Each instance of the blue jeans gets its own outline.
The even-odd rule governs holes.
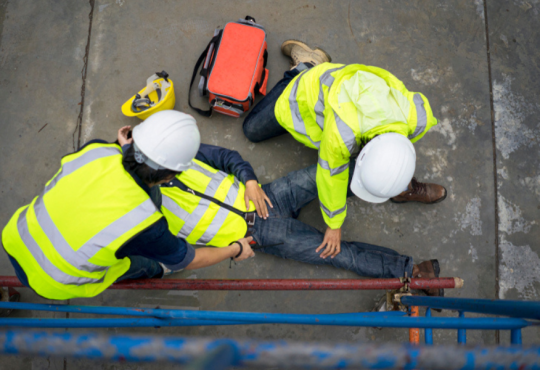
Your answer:
[[[284,134],[288,131],[282,127],[277,120],[274,111],[276,102],[291,80],[296,76],[304,69],[310,68],[311,64],[301,64],[295,69],[285,72],[284,78],[277,83],[274,87],[251,111],[245,119],[243,123],[243,130],[246,137],[253,142],[260,142]]]
[[[360,242],[341,241],[341,252],[333,259],[329,257],[323,259],[314,251],[323,242],[324,234],[318,230],[296,219],[301,209],[317,197],[316,174],[316,164],[305,169],[289,173],[288,175],[262,187],[270,199],[274,207],[269,209],[269,216],[267,220],[257,218],[255,224],[249,230],[259,245],[264,247],[260,251],[280,257],[318,265],[331,265],[335,267],[350,270],[361,276],[377,278],[390,278],[403,277],[406,271],[408,276],[412,276],[413,262],[412,257],[402,255],[391,249]]]
[[[134,279],[157,278],[162,278],[164,271],[160,264],[156,261],[145,257],[139,256],[128,256],[131,262],[130,267],[126,273],[117,279],[117,281],[121,281],[127,279]]]

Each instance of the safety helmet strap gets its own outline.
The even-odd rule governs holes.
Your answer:
[[[154,106],[160,102],[166,95],[166,89],[172,86],[168,80],[168,76],[167,72],[163,71],[161,72],[157,72],[151,76],[147,80],[147,84],[145,88],[141,93],[136,95],[132,103],[132,110],[135,112],[140,112],[148,109]],[[154,92],[155,90],[158,96],[158,100],[154,102],[149,99],[148,97],[150,93]],[[153,82],[158,79],[163,77],[163,80],[159,82]]]
[[[137,163],[143,164],[143,163],[155,170],[162,170],[167,168],[161,166],[152,160],[142,152],[135,142],[133,142],[134,150],[134,156]]]

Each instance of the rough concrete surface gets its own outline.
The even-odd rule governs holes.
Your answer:
[[[86,1],[0,1],[0,106],[4,114],[0,132],[1,168],[0,227],[4,226],[17,208],[29,202],[58,168],[60,157],[79,145],[95,137],[113,141],[120,126],[141,122],[121,115],[120,106],[145,84],[146,78],[156,71],[167,70],[175,84],[176,109],[196,115],[187,104],[188,86],[194,64],[216,28],[250,14],[268,30],[270,89],[290,66],[278,48],[285,39],[296,38],[325,49],[337,63],[361,63],[385,68],[401,79],[410,90],[425,93],[440,123],[415,145],[418,157],[416,176],[421,181],[433,181],[448,187],[448,198],[438,205],[392,204],[373,205],[351,198],[342,237],[391,247],[420,261],[438,257],[444,276],[460,276],[466,281],[463,290],[446,290],[447,297],[538,299],[540,294],[539,225],[540,178],[539,141],[539,61],[538,0],[487,1],[487,18],[482,0],[380,1],[171,1],[113,0],[96,0],[93,9]],[[313,313],[359,312],[371,309],[381,292],[245,292],[109,291],[93,299],[70,300],[71,304],[268,312]],[[287,135],[258,144],[251,143],[242,135],[241,120],[216,114],[210,118],[196,116],[204,142],[236,150],[252,164],[262,184],[316,162],[316,154]],[[344,341],[408,341],[407,330],[336,327],[263,325],[255,326],[108,330],[112,333],[129,332],[245,338]],[[356,274],[327,267],[316,267],[257,253],[257,258],[230,267],[226,262],[210,268],[176,274],[174,278],[356,278]],[[155,368],[151,365],[98,363],[81,360],[52,361],[6,357],[0,361],[0,369],[68,368],[72,369]],[[304,209],[300,219],[323,230],[324,224],[315,202]],[[468,331],[468,343],[497,343],[495,331]],[[456,331],[435,330],[435,343],[455,343]],[[0,275],[14,275],[6,255],[0,252]],[[539,343],[540,331],[526,330],[524,342]],[[42,301],[28,289],[22,289],[24,302]],[[85,89],[80,128],[78,124],[83,82]],[[85,55],[89,33],[89,12],[93,17],[88,51]],[[205,101],[192,94],[196,105],[204,107]],[[82,73],[86,54],[88,61],[86,77]],[[501,333],[501,342],[508,342],[507,333]]]
[[[489,34],[492,76],[497,169],[499,290],[499,298],[512,299],[538,299],[540,292],[540,244],[540,159],[539,155],[540,141],[540,68],[538,64],[540,57],[540,32],[538,25],[540,1],[493,1],[488,9]],[[524,341],[539,343],[540,339],[540,331],[528,329],[524,331]]]
[[[0,55],[0,109],[2,116],[0,127],[0,211],[0,227],[3,228],[15,211],[32,200],[41,190],[44,184],[57,172],[61,156],[73,150],[73,135],[80,110],[81,92],[81,72],[88,32],[88,4],[80,2],[51,0],[47,1],[24,1],[16,2],[0,1],[0,24],[1,32]],[[0,369],[36,369],[63,368],[63,359],[5,357],[0,360]],[[14,275],[13,269],[3,250],[0,254],[0,275]],[[22,301],[42,303],[52,302],[40,298],[28,289],[21,289]],[[17,312],[12,316],[23,317],[54,317],[44,312]]]

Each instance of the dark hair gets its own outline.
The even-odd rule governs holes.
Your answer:
[[[149,167],[148,165],[139,163],[135,160],[135,152],[132,144],[125,152],[123,155],[123,165],[126,170],[132,172],[140,178],[144,182],[147,184],[154,184],[170,178],[173,174],[174,175],[181,173],[180,171],[174,171],[167,169],[155,170]]]

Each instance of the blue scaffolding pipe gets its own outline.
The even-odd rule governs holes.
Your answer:
[[[256,368],[276,367],[326,369],[348,369],[353,368],[376,369],[518,369],[523,370],[540,368],[540,347],[521,348],[517,347],[481,347],[475,348],[463,346],[415,346],[396,344],[320,344],[279,341],[266,341],[192,338],[116,335],[38,332],[18,330],[14,331],[0,331],[0,354],[54,356],[60,356],[106,360],[139,362],[146,361],[167,361],[179,364],[185,364],[217,352],[214,350],[225,344],[236,349],[238,357],[232,361],[235,365]]]
[[[471,299],[443,297],[409,296],[403,296],[400,301],[407,306],[424,306],[441,309],[448,309],[460,311],[499,315],[529,319],[533,319],[540,320],[540,302],[532,301],[493,300],[483,299]]]
[[[236,325],[253,324],[297,324],[304,325],[376,327],[411,328],[463,329],[480,330],[505,330],[520,329],[529,325],[526,320],[511,318],[470,318],[424,317],[364,316],[360,313],[356,316],[348,315],[338,319],[333,315],[329,318],[324,315],[282,314],[269,314],[235,313],[229,317],[226,312],[199,311],[197,315],[186,314],[185,318],[166,319],[154,318],[139,318],[73,319],[0,318],[0,327],[68,328],[122,327],[159,327],[192,326]],[[246,314],[246,318],[242,319],[242,314]]]
[[[157,328],[162,327],[206,326],[229,325],[263,324],[263,322],[248,323],[239,321],[196,320],[184,319],[137,318],[96,318],[75,319],[23,318],[0,318],[0,327],[37,328],[103,328],[144,327],[153,327]]]
[[[16,302],[0,302],[0,309],[45,311],[56,312],[78,313],[83,314],[113,315],[147,317],[164,318],[173,318],[178,317],[178,310],[119,307],[69,305],[40,304]],[[334,317],[340,319],[348,316],[355,317],[360,314],[363,316],[403,316],[407,313],[399,311],[387,311],[385,312],[342,313],[336,314],[326,314],[325,317],[330,318]]]
[[[517,345],[521,345],[522,343],[522,334],[521,329],[515,329],[511,330],[511,344]]]
[[[458,329],[458,344],[466,344],[466,330],[464,329]],[[465,318],[465,314],[462,310],[460,313],[459,311],[459,317],[461,318]]]
[[[433,330],[430,328],[426,328],[425,331],[425,344],[428,345],[433,345]],[[431,317],[431,309],[427,307],[425,316],[427,317]]]
[[[48,311],[116,315],[126,315],[145,316],[139,319],[18,319],[12,318],[0,319],[0,326],[21,327],[63,328],[74,327],[81,328],[90,327],[136,327],[169,326],[224,325],[275,323],[276,324],[294,324],[378,327],[461,329],[494,329],[505,330],[518,329],[531,325],[527,320],[512,318],[457,318],[435,317],[401,317],[402,312],[326,314],[317,315],[313,314],[291,314],[207,311],[147,309],[120,307],[106,307],[84,306],[54,305],[8,302],[0,302],[0,308],[44,310]]]

